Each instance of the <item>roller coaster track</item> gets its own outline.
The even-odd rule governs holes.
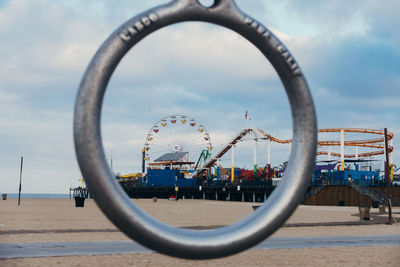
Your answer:
[[[202,167],[202,168],[195,170],[192,176],[193,177],[197,177],[203,174],[205,170],[206,170],[212,167],[217,161],[219,159],[227,152],[238,142],[245,136],[250,133],[252,132],[255,134],[256,138],[263,139],[268,139],[274,142],[285,144],[286,143],[290,143],[293,141],[290,139],[286,140],[282,140],[274,137],[259,129],[245,128],[247,129],[244,129],[223,148],[213,157],[208,160]]]
[[[253,130],[253,131],[261,133],[264,138],[265,140],[265,138],[277,143],[285,144],[293,142],[292,141],[292,139],[281,140],[281,139],[276,138],[260,129],[256,129],[258,130]]]
[[[318,129],[318,133],[324,133],[341,132],[342,130],[345,132],[358,133],[373,134],[382,136],[381,138],[358,140],[344,141],[344,146],[348,146],[365,147],[381,149],[376,151],[361,153],[357,155],[359,157],[366,157],[371,156],[380,155],[384,154],[384,145],[382,144],[384,141],[384,131],[380,130],[373,129],[353,128],[326,128],[322,129]],[[319,141],[318,144],[319,147],[326,146],[341,146],[340,141]],[[329,153],[325,151],[318,151],[316,155],[328,155]],[[355,158],[356,154],[345,154],[344,157],[347,158]],[[393,139],[394,134],[388,131],[388,141]],[[330,153],[331,156],[341,157],[341,153]],[[388,151],[390,154],[393,150],[393,146],[389,146]]]
[[[208,160],[201,168],[195,170],[192,177],[197,177],[203,174],[206,170],[210,168],[227,152],[238,142],[249,133],[253,132],[256,139],[263,139],[282,144],[287,144],[292,142],[292,139],[279,139],[271,135],[260,129],[245,128],[213,157]],[[365,157],[384,154],[384,145],[378,143],[384,142],[384,137],[380,138],[359,140],[344,141],[344,146],[350,146],[367,147],[381,149],[376,151],[363,153],[359,153],[357,157]],[[384,131],[372,129],[354,128],[325,128],[318,130],[318,133],[340,132],[344,129],[344,132],[361,133],[381,135],[384,136]],[[318,141],[318,147],[327,146],[341,146],[340,141]],[[345,154],[344,158],[355,158],[356,154]],[[328,152],[318,150],[317,155],[328,155]],[[388,133],[388,140],[393,139],[394,134],[389,132]],[[330,153],[331,156],[341,157],[340,153]],[[388,149],[389,153],[393,151],[393,146],[389,146]]]
[[[246,135],[250,132],[254,130],[250,129],[243,129],[240,133],[219,152],[215,156],[211,158],[200,168],[195,170],[192,176],[193,177],[197,177],[203,174],[205,170],[206,170],[212,167],[217,161],[219,159],[228,151],[239,141]]]

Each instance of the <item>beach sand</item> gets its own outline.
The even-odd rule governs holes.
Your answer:
[[[156,253],[138,253],[115,255],[74,256],[13,259],[0,260],[0,266],[85,266],[89,265],[112,266],[170,266],[178,264],[182,266],[221,266],[225,265],[242,266],[246,265],[259,266],[297,265],[316,266],[339,265],[352,266],[361,265],[400,266],[400,246],[388,247],[346,247],[299,249],[261,250],[249,250],[233,256],[215,260],[199,261],[192,261],[176,259]],[[73,199],[21,199],[21,206],[17,206],[17,199],[0,200],[0,243],[60,242],[85,241],[123,241],[129,239],[114,226],[103,214],[92,199],[86,200],[84,208],[76,208]],[[286,223],[286,227],[281,227],[272,237],[350,236],[383,235],[400,234],[400,224],[389,225],[385,224],[358,225],[348,226],[341,225],[346,222],[359,222],[358,207],[299,206],[297,210]],[[199,228],[204,227],[216,227],[230,224],[248,215],[253,211],[252,207],[256,203],[195,200],[181,200],[177,201],[159,200],[155,203],[150,199],[132,200],[149,214],[166,223],[179,227]],[[371,218],[375,221],[387,221],[387,214],[379,214],[377,209],[371,209]],[[400,207],[393,208],[394,217],[400,222]],[[334,223],[340,224],[336,226],[325,226]],[[304,224],[309,226],[300,226]]]

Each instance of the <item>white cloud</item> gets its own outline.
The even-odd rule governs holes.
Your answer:
[[[155,78],[160,77],[164,78],[172,73],[180,73],[179,80],[196,79],[200,81],[211,78],[214,79],[232,77],[236,79],[269,79],[277,77],[274,71],[268,62],[259,51],[246,40],[235,33],[217,26],[213,26],[202,23],[185,23],[164,28],[149,36],[131,50],[118,67],[118,71],[115,75],[119,78],[141,79],[144,77],[150,77]]]

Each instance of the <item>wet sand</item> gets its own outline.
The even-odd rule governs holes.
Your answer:
[[[241,266],[250,264],[254,266],[297,265],[303,264],[307,266],[341,265],[354,266],[362,264],[368,266],[376,265],[391,266],[400,266],[400,246],[388,247],[353,247],[267,250],[249,250],[234,256],[216,260],[200,261],[195,262],[168,257],[157,253],[136,253],[120,255],[79,256],[31,258],[0,260],[0,266],[50,266],[54,265],[67,266],[84,266],[93,264],[104,266],[169,266],[178,264],[182,266],[217,266],[226,265]],[[17,206],[17,199],[0,200],[0,243],[107,241],[130,240],[124,234],[120,232],[102,213],[93,200],[85,200],[85,208],[76,208],[73,199],[21,199],[21,206]],[[387,214],[380,214],[377,209],[371,209],[371,223],[380,221],[380,224],[356,225],[348,226],[343,223],[360,223],[357,207],[300,206],[284,226],[272,235],[276,237],[346,236],[386,235],[400,234],[400,224],[387,225],[382,222],[387,221]],[[211,228],[230,224],[246,216],[252,212],[254,203],[207,201],[203,200],[181,200],[177,201],[159,200],[154,203],[151,199],[133,200],[146,212],[159,220],[178,227],[199,228]],[[393,211],[395,219],[400,223],[400,208],[395,207]]]

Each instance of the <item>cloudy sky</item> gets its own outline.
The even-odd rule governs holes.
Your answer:
[[[110,82],[103,107],[102,128],[104,144],[108,158],[112,153],[114,170],[123,174],[141,171],[141,152],[148,130],[160,119],[171,114],[183,114],[199,120],[208,131],[215,148],[220,148],[245,126],[260,128],[280,138],[291,138],[291,120],[287,98],[280,81],[271,66],[254,47],[241,37],[227,29],[203,23],[184,23],[165,28],[149,36],[132,49],[118,67]],[[141,1],[137,0],[103,1],[0,0],[0,192],[9,193],[18,191],[20,157],[24,155],[23,193],[67,193],[69,187],[78,185],[81,178],[74,152],[72,133],[73,106],[81,77],[90,60],[100,45],[114,29],[137,13],[167,1],[161,0]],[[346,1],[342,0],[328,1],[237,0],[239,7],[266,26],[281,39],[297,59],[308,81],[316,106],[319,128],[336,127],[357,127],[379,129],[386,127],[395,134],[394,145],[396,150],[399,145],[400,123],[399,111],[400,101],[400,20],[398,1]],[[272,165],[278,165],[288,157],[289,147],[273,146]],[[237,163],[241,166],[251,166],[253,152],[244,145]],[[258,165],[265,165],[265,150],[260,143]],[[224,167],[230,167],[229,154],[223,161]],[[400,159],[397,150],[394,154],[394,164]],[[243,119],[247,109],[251,121]]]

